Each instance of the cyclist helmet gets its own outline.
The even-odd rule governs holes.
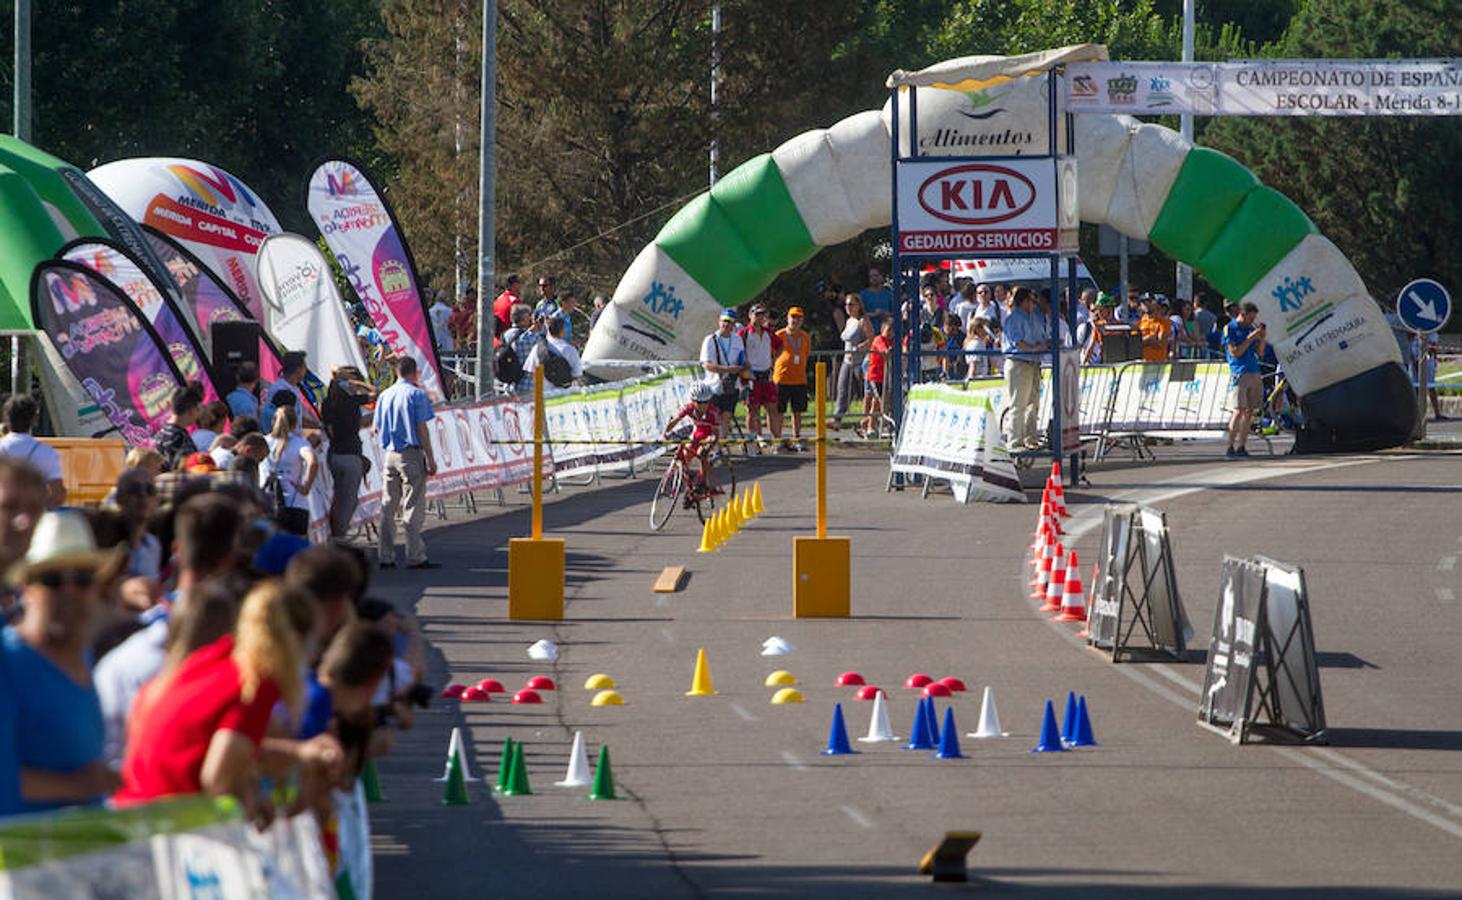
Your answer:
[[[705,382],[697,382],[692,386],[690,394],[692,401],[699,402],[709,402],[713,399],[715,392],[713,387]]]

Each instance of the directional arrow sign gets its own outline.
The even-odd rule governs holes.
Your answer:
[[[1410,330],[1421,333],[1429,333],[1439,331],[1450,317],[1452,308],[1451,299],[1447,290],[1434,279],[1420,278],[1408,283],[1401,291],[1397,299],[1397,313],[1403,324]]]

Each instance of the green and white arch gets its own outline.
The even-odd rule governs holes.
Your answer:
[[[1227,297],[1254,302],[1311,426],[1305,443],[1316,450],[1394,446],[1408,439],[1416,413],[1415,398],[1390,329],[1354,267],[1294,204],[1224,153],[1194,146],[1172,130],[1123,116],[1084,114],[1074,117],[1082,221],[1107,224],[1193,266]],[[721,307],[745,304],[782,272],[829,246],[890,223],[890,106],[800,135],[743,164],[677,212],[627,270],[586,346],[585,360],[695,358]],[[1017,57],[972,57],[890,77],[888,86],[917,91],[921,152],[930,155],[1014,155],[1038,153],[1047,146],[1046,71],[1056,64],[1107,57],[1102,46],[1084,45]]]

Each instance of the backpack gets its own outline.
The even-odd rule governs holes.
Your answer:
[[[540,352],[540,363],[544,369],[544,376],[547,381],[556,387],[563,388],[569,387],[573,380],[572,366],[565,358],[553,350],[546,337],[540,337],[539,346]]]
[[[496,350],[494,356],[494,362],[495,376],[498,381],[511,385],[517,384],[523,376],[523,367],[522,363],[513,347],[513,342],[503,338]]]

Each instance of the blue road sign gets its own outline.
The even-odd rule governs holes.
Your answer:
[[[1429,333],[1439,331],[1450,317],[1452,309],[1451,298],[1447,290],[1436,280],[1421,278],[1408,283],[1401,291],[1397,299],[1397,314],[1407,328],[1416,332]]]

